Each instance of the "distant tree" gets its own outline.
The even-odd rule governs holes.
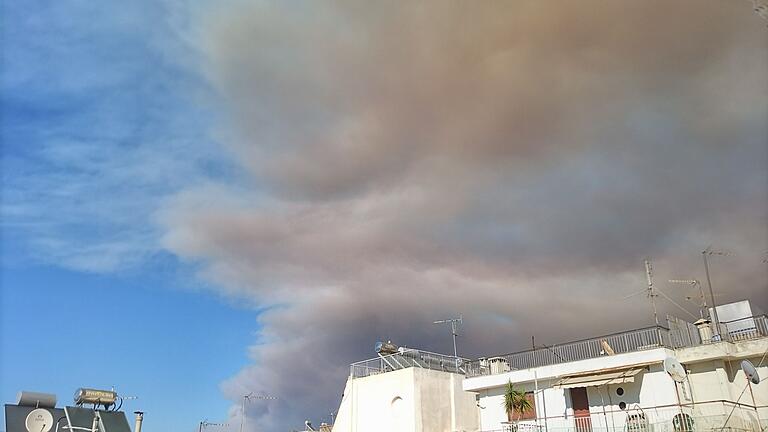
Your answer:
[[[533,408],[530,400],[526,396],[525,392],[515,388],[509,380],[504,392],[504,399],[502,404],[508,415],[508,420],[512,421],[514,413],[517,413],[517,422],[521,419],[522,415]]]

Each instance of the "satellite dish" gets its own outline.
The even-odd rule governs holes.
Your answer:
[[[673,357],[667,357],[663,362],[663,366],[665,371],[669,374],[674,381],[678,382],[682,382],[686,380],[687,375],[685,370],[678,360]]]
[[[49,432],[53,426],[53,415],[47,410],[42,408],[38,408],[31,411],[27,416],[25,422],[25,427],[28,432]]]
[[[741,368],[744,373],[749,381],[756,385],[759,384],[760,380],[759,374],[753,364],[748,360],[743,360],[741,363]]]

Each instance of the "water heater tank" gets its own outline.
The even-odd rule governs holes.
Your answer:
[[[399,347],[390,341],[385,342],[379,341],[375,343],[375,351],[377,354],[384,355],[396,354],[400,351],[398,351]]]
[[[85,404],[102,405],[106,407],[114,404],[117,398],[117,393],[113,391],[91,389],[85,388],[79,388],[74,395],[74,403],[79,406]]]

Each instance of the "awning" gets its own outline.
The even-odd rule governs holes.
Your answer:
[[[644,366],[620,370],[589,375],[581,375],[567,376],[560,379],[554,385],[555,388],[571,388],[580,387],[599,386],[609,384],[621,384],[634,382],[634,376],[643,370]]]

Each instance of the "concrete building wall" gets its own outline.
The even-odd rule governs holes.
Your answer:
[[[475,395],[461,389],[462,376],[450,373],[418,368],[408,368],[366,377],[348,380],[333,430],[335,432],[474,432],[479,430],[479,425]]]
[[[479,430],[479,408],[475,393],[463,391],[462,384],[464,377],[456,374],[451,374],[450,378],[451,382],[452,401],[453,405],[452,414],[453,415],[451,431],[474,431]]]
[[[552,388],[558,377],[636,364],[650,363],[634,377],[634,382],[587,387],[591,423],[594,428],[623,428],[630,414],[642,414],[651,423],[671,423],[674,416],[682,412],[698,418],[710,417],[712,422],[722,422],[736,402],[763,408],[737,408],[730,423],[741,422],[735,426],[761,423],[768,424],[768,358],[757,370],[764,379],[759,385],[751,385],[751,393],[739,364],[744,359],[750,359],[754,365],[759,365],[763,355],[768,349],[768,339],[732,343],[726,342],[683,349],[675,351],[661,348],[516,371],[494,375],[469,378],[464,381],[464,389],[477,392],[480,400],[480,421],[482,430],[500,430],[507,417],[502,405],[504,387],[509,380],[517,387],[529,391],[533,391],[535,378],[539,389],[536,399],[536,410],[539,418],[547,417],[549,428],[573,427],[573,409],[569,389]],[[689,375],[684,383],[676,383],[663,368],[662,360],[669,356],[675,357],[682,362]],[[617,394],[620,387],[623,395]]]

